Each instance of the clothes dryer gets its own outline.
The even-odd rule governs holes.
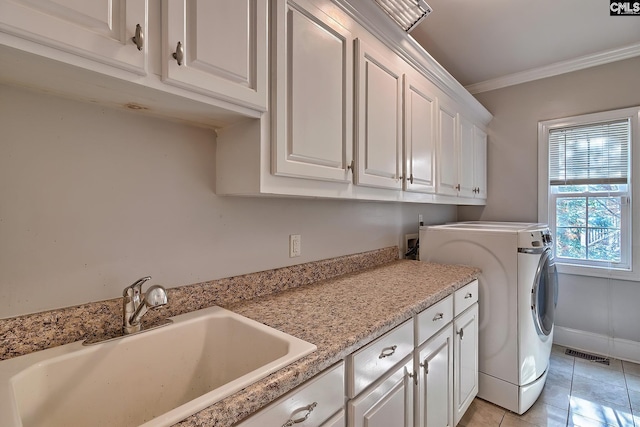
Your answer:
[[[436,226],[420,227],[420,261],[471,265],[482,269],[479,279],[479,387],[478,396],[521,415],[530,408],[540,395],[546,379],[553,338],[554,317],[557,300],[557,273],[553,257],[552,239],[546,224],[501,222],[467,222]]]

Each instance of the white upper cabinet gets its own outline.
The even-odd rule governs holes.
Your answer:
[[[147,0],[126,1],[122,0],[95,0],[87,1],[65,0],[44,0],[40,1],[18,0],[0,0],[0,31],[67,53],[75,55],[142,75],[147,74],[147,50],[146,41],[148,23]],[[46,52],[35,46],[32,53],[47,56]]]
[[[459,141],[458,172],[459,195],[463,197],[473,197],[475,193],[474,176],[474,125],[463,116],[459,116],[459,128],[460,136]]]
[[[422,76],[415,77],[406,73],[404,80],[404,115],[405,157],[405,190],[429,193],[435,192],[435,178],[436,160],[435,151],[436,130],[435,123],[436,99],[432,85]]]
[[[352,175],[349,169],[353,153],[352,137],[353,91],[353,40],[350,32],[312,4],[304,0],[280,0],[273,3],[272,20],[275,37],[273,49],[277,72],[272,74],[272,172],[277,175],[350,183]]]
[[[438,102],[438,157],[437,190],[438,194],[457,196],[459,187],[458,172],[457,123],[458,123],[457,112],[442,101]]]
[[[487,135],[479,128],[461,115],[459,115],[460,127],[459,158],[458,162],[459,168],[459,181],[460,185],[459,196],[480,199],[486,199],[487,190],[486,185]]]
[[[464,198],[474,204],[483,203],[486,198],[486,162],[487,134],[477,126],[443,101],[439,101],[438,114],[438,167],[436,188],[438,194],[454,196]],[[474,203],[472,199],[479,200]]]
[[[164,82],[193,91],[243,104],[248,107],[265,111],[267,107],[267,16],[268,2],[264,0],[163,0],[162,78]]]
[[[483,199],[487,199],[487,134],[476,126],[474,126],[474,170],[475,198]]]
[[[355,184],[360,185],[396,189],[402,189],[401,175],[402,171],[401,155],[402,151],[402,69],[399,56],[387,49],[375,49],[358,37],[356,41],[356,69],[357,137],[355,163]]]

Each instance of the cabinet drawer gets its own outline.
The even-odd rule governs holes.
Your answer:
[[[350,399],[354,397],[372,383],[379,378],[395,365],[412,352],[414,345],[414,341],[413,320],[409,320],[367,345],[347,357],[347,361],[349,369],[347,376],[347,394]]]
[[[457,316],[478,301],[478,280],[476,279],[468,284],[462,288],[458,289],[454,294],[454,315]]]
[[[437,332],[453,320],[453,295],[449,295],[449,296],[423,311],[417,315],[416,320],[417,341],[416,346],[420,345],[432,337]]]
[[[235,427],[251,427],[282,426],[291,420],[294,424],[308,415],[308,417],[304,422],[304,427],[325,427],[323,423],[343,408],[344,404],[344,363],[341,362],[316,376],[282,397],[246,420],[240,423]]]

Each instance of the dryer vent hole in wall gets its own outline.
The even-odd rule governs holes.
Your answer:
[[[578,351],[571,349],[566,349],[565,354],[568,355],[584,359],[590,361],[606,365],[610,365],[610,359],[605,357],[590,354]]]

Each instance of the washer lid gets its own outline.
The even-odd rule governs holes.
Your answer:
[[[462,230],[496,232],[510,232],[512,233],[526,231],[544,230],[549,228],[546,224],[538,223],[510,222],[473,221],[467,222],[460,222],[441,225],[427,226],[429,228],[460,230]]]

